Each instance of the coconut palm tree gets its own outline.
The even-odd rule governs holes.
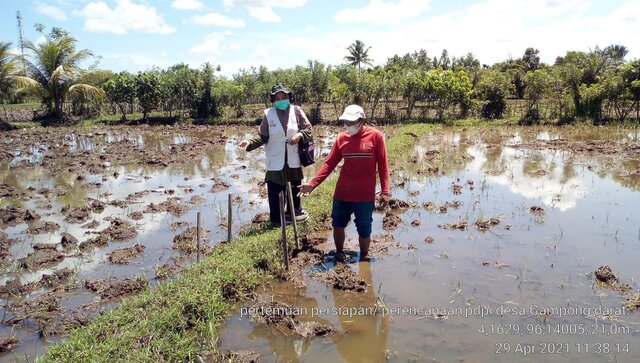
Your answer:
[[[0,42],[0,100],[5,100],[9,96],[11,91],[14,89],[16,78],[15,78],[18,74],[19,70],[15,55],[10,52],[11,43],[5,42]]]
[[[371,47],[365,47],[365,43],[360,40],[356,40],[355,43],[351,44],[347,49],[349,51],[349,55],[345,56],[345,60],[349,62],[351,65],[356,66],[360,69],[362,64],[368,65],[372,65],[372,59],[370,59],[368,53]]]
[[[79,63],[85,59],[93,55],[88,49],[76,50],[76,40],[67,34],[62,34],[57,36],[47,36],[44,41],[36,43],[29,41],[25,42],[24,47],[32,53],[30,59],[24,59],[28,77],[18,77],[19,81],[29,85],[30,89],[42,97],[43,104],[47,105],[50,112],[57,117],[63,117],[63,105],[66,99],[73,96],[98,97],[104,94],[101,89],[87,84],[76,83],[80,73]]]

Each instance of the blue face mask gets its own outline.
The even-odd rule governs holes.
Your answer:
[[[274,102],[276,108],[283,111],[287,109],[290,105],[290,103],[289,99],[281,99],[283,100],[278,100]]]

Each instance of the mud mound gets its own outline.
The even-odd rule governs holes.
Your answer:
[[[16,188],[10,185],[6,184],[2,183],[4,184],[0,184],[0,197],[3,198],[22,199],[26,198],[26,194],[24,193],[18,192]]]
[[[287,322],[288,320],[296,317],[294,308],[286,303],[273,301],[261,304],[251,309],[252,317],[261,323],[271,326],[276,326]]]
[[[376,210],[381,211],[383,211],[388,208],[395,210],[412,208],[411,204],[405,201],[393,198],[390,198],[386,206],[380,205],[381,204],[376,205]]]
[[[422,206],[425,210],[430,211],[434,210],[437,206],[434,202],[429,201],[424,203],[423,204]]]
[[[90,205],[91,210],[95,213],[98,214],[102,213],[105,209],[106,205],[107,204],[98,200],[93,200]]]
[[[50,267],[56,265],[64,259],[64,254],[54,249],[40,249],[35,251],[24,258],[18,260],[21,267],[31,271],[36,271],[46,267]]]
[[[13,239],[9,239],[7,234],[1,231],[0,232],[0,266],[2,266],[2,262],[3,262],[8,259],[7,258],[11,256],[10,250],[10,246],[14,244],[17,241]]]
[[[115,278],[109,278],[111,279],[93,280],[86,280],[84,286],[98,295],[101,299],[106,300],[138,293],[146,289],[148,285],[148,281],[141,278],[119,280]]]
[[[170,226],[173,231],[175,231],[178,229],[188,226],[189,223],[185,221],[179,221],[171,224]]]
[[[215,193],[220,192],[226,190],[230,188],[230,186],[228,183],[221,181],[217,181],[212,187],[210,191],[211,193]]]
[[[0,208],[0,224],[11,226],[15,226],[23,223],[32,222],[41,218],[38,214],[30,210],[15,206],[9,206],[5,208]]]
[[[293,320],[290,327],[295,333],[304,338],[306,338],[318,336],[322,336],[330,334],[334,332],[334,330],[331,326],[312,321],[301,321],[297,322]]]
[[[24,320],[31,320],[41,324],[49,322],[55,315],[59,314],[62,310],[59,305],[61,297],[59,291],[53,291],[40,295],[33,299],[18,303],[12,304],[7,307],[7,310],[13,313],[13,316],[4,322],[8,325],[13,325],[19,323]]]
[[[82,224],[82,228],[87,229],[95,229],[99,227],[100,223],[96,220],[95,219],[83,225]]]
[[[135,228],[132,224],[127,221],[123,220],[119,218],[116,218],[111,221],[111,225],[100,233],[105,234],[110,238],[115,241],[123,241],[128,240],[134,238],[137,234]]]
[[[460,220],[455,222],[443,224],[439,224],[438,227],[446,229],[454,229],[465,230],[467,227],[467,222],[464,220]]]
[[[500,220],[497,218],[493,217],[486,220],[480,219],[476,220],[474,224],[478,230],[482,231],[486,231],[495,226],[499,224],[500,224]]]
[[[607,265],[603,266],[600,266],[594,273],[596,278],[600,281],[609,284],[617,284],[619,281],[618,277],[613,273],[611,268]]]
[[[5,285],[0,286],[0,298],[6,299],[10,297],[16,297],[25,295],[36,290],[38,286],[38,284],[34,282],[28,283],[23,285],[17,277],[16,279],[7,281]]]
[[[634,311],[640,308],[640,293],[636,293],[626,298],[625,307],[625,308],[631,311]]]
[[[107,236],[103,234],[99,234],[98,236],[92,238],[81,243],[80,243],[79,247],[80,251],[85,252],[97,247],[104,247],[108,245],[108,238]]]
[[[252,223],[257,224],[265,223],[269,221],[270,221],[270,217],[269,213],[259,213],[255,215],[252,220]]]
[[[155,278],[158,279],[165,279],[170,277],[173,276],[179,272],[182,267],[179,265],[175,263],[166,263],[155,268]]]
[[[395,247],[396,248],[401,248],[402,244],[395,241],[393,235],[377,235],[372,237],[371,245],[370,246],[368,256],[381,256],[386,254],[389,252],[389,248]]]
[[[607,265],[599,267],[594,273],[597,280],[603,287],[609,288],[619,293],[624,294],[633,290],[629,284],[624,284],[619,282],[619,278],[613,273],[611,268]]]
[[[190,209],[186,206],[178,203],[181,198],[173,197],[166,201],[159,204],[150,203],[145,210],[146,213],[155,213],[168,212],[172,214],[177,217],[181,217],[183,215]]]
[[[55,271],[51,274],[43,274],[42,278],[39,285],[46,287],[56,287],[64,284],[73,276],[74,272],[71,268],[66,267]]]
[[[144,218],[144,216],[142,212],[137,211],[132,213],[128,216],[133,220],[138,221]]]
[[[43,336],[62,336],[67,335],[72,332],[76,328],[88,325],[92,319],[90,316],[83,312],[75,312],[69,315],[68,315],[52,324],[47,326],[42,333]]]
[[[228,351],[223,354],[221,353],[214,354],[211,360],[215,362],[222,362],[245,363],[254,363],[258,362],[260,358],[260,354],[256,352],[250,351]]]
[[[11,351],[15,349],[19,344],[19,342],[15,335],[12,335],[12,336],[0,338],[0,353],[3,353]]]
[[[196,252],[197,246],[197,227],[191,227],[174,237],[173,244],[172,248],[177,250],[185,254],[191,254]],[[200,236],[201,238],[200,253],[207,255],[211,251],[211,247],[206,245],[208,232],[210,231],[200,227]]]
[[[198,205],[202,204],[206,202],[206,199],[201,196],[195,195],[194,197],[193,195],[189,201],[189,203],[194,205]],[[193,191],[192,188],[191,190]]]
[[[384,217],[383,220],[383,229],[386,230],[392,230],[397,228],[402,222],[401,218],[394,214],[389,212],[387,212]]]
[[[55,250],[58,248],[58,244],[52,243],[36,243],[32,245],[32,248],[35,250]]]
[[[56,222],[38,220],[32,223],[31,223],[27,231],[28,234],[33,234],[52,233],[58,230],[60,227]]]
[[[544,216],[545,214],[545,209],[539,206],[533,206],[531,207],[530,207],[529,211],[532,215],[539,216]]]
[[[141,255],[145,248],[143,245],[138,244],[134,245],[134,246],[115,250],[110,253],[108,259],[110,263],[117,264],[127,264]]]
[[[455,195],[460,195],[462,192],[462,185],[453,183],[451,189],[452,187],[452,193]]]
[[[80,224],[85,222],[89,220],[91,216],[92,211],[90,207],[72,208],[68,207],[62,208],[61,213],[65,215],[65,221],[72,224]]]
[[[338,264],[334,269],[312,274],[312,277],[330,284],[336,289],[346,291],[361,292],[365,292],[367,288],[366,282],[362,279],[346,264]]]

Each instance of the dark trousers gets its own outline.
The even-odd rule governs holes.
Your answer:
[[[270,213],[270,221],[274,224],[280,224],[279,192],[285,191],[285,197],[286,213],[290,215],[290,209],[288,203],[288,198],[286,195],[286,185],[281,185],[267,180],[268,198]],[[294,207],[296,212],[300,213],[302,210],[300,198],[298,195],[300,189],[301,181],[291,181]]]

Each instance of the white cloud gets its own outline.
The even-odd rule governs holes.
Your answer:
[[[275,22],[273,23],[281,22],[281,17],[276,14],[271,8],[267,6],[259,7],[248,6],[249,14],[253,17],[257,19],[262,22]]]
[[[39,14],[52,18],[59,21],[67,21],[67,16],[63,10],[55,6],[38,2],[35,6],[35,11]]]
[[[206,56],[219,56],[223,47],[222,42],[232,34],[227,31],[222,33],[218,32],[210,33],[205,36],[205,40],[201,43],[193,47],[189,51],[189,53],[197,55]]]
[[[307,0],[224,0],[224,5],[228,7],[243,6],[247,8],[250,15],[262,22],[281,22],[281,17],[274,12],[273,8],[283,8],[287,9],[303,7]]]
[[[208,25],[224,27],[236,28],[240,28],[245,26],[244,20],[240,19],[234,19],[215,12],[211,12],[204,15],[196,15],[190,19],[195,23],[201,25]]]
[[[166,34],[175,32],[176,29],[166,24],[164,18],[157,13],[154,7],[134,3],[130,0],[116,0],[116,6],[112,9],[108,4],[103,1],[97,1],[89,3],[80,11],[75,13],[85,18],[84,28],[90,31],[114,33],[115,34],[125,34],[129,31],[141,31],[146,33],[159,34]]]
[[[430,5],[428,0],[401,0],[397,2],[378,0],[371,0],[365,7],[359,8],[348,8],[341,10],[334,15],[333,19],[339,23],[361,23],[384,24],[391,24],[404,22],[408,19],[416,18],[425,12],[429,10]]]
[[[196,10],[204,8],[205,6],[201,1],[197,0],[173,0],[171,5],[175,8],[181,10]]]
[[[269,55],[269,53],[266,47],[264,46],[258,46],[254,51],[251,57],[252,59],[256,59],[260,60],[267,59]]]

